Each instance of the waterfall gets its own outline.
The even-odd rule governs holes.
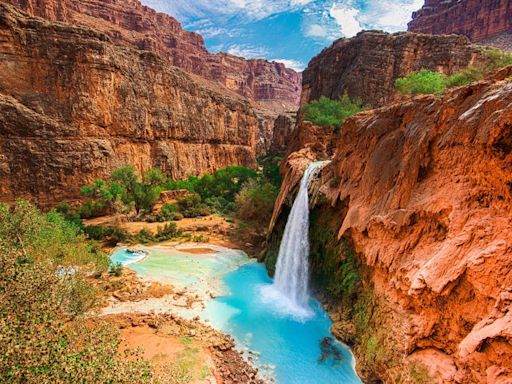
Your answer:
[[[288,219],[280,246],[272,292],[264,292],[265,296],[271,301],[278,302],[282,310],[296,313],[302,316],[307,316],[309,309],[308,305],[309,297],[308,291],[309,275],[309,205],[308,188],[310,180],[316,170],[327,162],[312,162],[306,170],[302,178],[299,190]],[[288,300],[286,304],[283,299]]]

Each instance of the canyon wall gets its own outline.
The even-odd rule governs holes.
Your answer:
[[[133,163],[139,171],[155,165],[174,178],[213,171],[231,164],[255,165],[258,130],[258,118],[248,101],[229,91],[195,79],[153,53],[114,45],[106,34],[82,27],[51,22],[29,16],[6,4],[0,4],[0,200],[11,200],[21,197],[34,198],[42,205],[77,197],[80,186],[98,177],[104,177],[114,168]],[[56,6],[52,11],[57,15],[66,11]]]
[[[508,0],[426,0],[424,6],[418,11],[413,13],[412,20],[408,26],[409,31],[432,34],[452,34],[465,35],[473,41],[483,41],[504,49],[512,49],[512,3]]]
[[[313,276],[323,276],[324,280],[314,280],[313,285],[321,287],[335,319],[337,334],[353,345],[358,361],[358,368],[368,382],[509,383],[512,377],[512,153],[512,68],[506,68],[493,79],[450,91],[441,96],[422,96],[400,103],[361,113],[348,119],[336,135],[307,123],[295,135],[295,149],[283,166],[285,179],[275,210],[271,228],[278,228],[283,221],[304,169],[311,160],[326,157],[325,149],[330,145],[314,146],[330,136],[335,149],[332,163],[323,169],[321,177],[312,183],[313,200],[311,238]],[[333,292],[342,293],[337,303]]]
[[[249,60],[224,53],[212,54],[208,52],[200,35],[184,30],[176,19],[145,6],[137,0],[3,0],[33,15],[42,17],[52,21],[57,21],[85,26],[106,33],[114,43],[132,47],[153,52],[169,60],[171,64],[183,69],[187,72],[215,82],[251,100],[259,102],[269,109],[287,110],[296,108],[299,101],[301,89],[301,75],[279,63],[256,59]]]
[[[338,40],[315,57],[303,73],[303,88],[301,105],[324,96],[335,99],[346,93],[351,99],[358,99],[368,106],[375,107],[385,105],[397,99],[394,84],[396,79],[423,68],[440,71],[449,75],[464,69],[479,59],[480,48],[471,44],[465,36],[435,36],[407,33],[390,34],[382,32],[360,32],[355,38]]]

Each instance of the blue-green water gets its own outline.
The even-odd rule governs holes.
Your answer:
[[[316,300],[310,300],[308,313],[292,311],[280,297],[269,293],[272,289],[272,281],[268,276],[264,265],[251,261],[241,252],[217,247],[218,254],[202,255],[184,254],[178,251],[154,247],[148,247],[149,255],[144,259],[128,266],[142,276],[151,276],[169,282],[174,281],[180,284],[192,285],[195,290],[204,282],[210,284],[212,280],[222,280],[224,295],[208,301],[205,309],[200,315],[204,320],[208,320],[213,327],[232,335],[241,347],[254,353],[248,353],[264,374],[273,377],[278,384],[344,384],[361,383],[354,370],[354,359],[348,348],[341,344],[333,342],[338,354],[338,359],[331,357],[321,361],[321,343],[324,338],[331,336],[329,332],[331,322],[327,314]],[[112,255],[112,259],[125,263],[131,261],[132,256],[122,248]]]

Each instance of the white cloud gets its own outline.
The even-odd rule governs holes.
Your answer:
[[[339,26],[340,26],[341,32],[344,37],[354,37],[357,33],[363,29],[363,27],[358,20],[359,10],[345,5],[339,4],[334,4],[329,11],[330,16],[335,19]]]
[[[253,46],[245,44],[236,44],[229,46],[226,50],[226,52],[233,55],[242,57],[247,58],[263,58],[267,56],[269,52],[265,48],[261,47]]]
[[[304,33],[307,37],[318,38],[324,38],[328,36],[328,31],[322,25],[316,24],[311,24],[306,26]]]
[[[272,59],[269,61],[273,61],[277,62],[282,63],[288,68],[290,68],[298,72],[302,72],[305,69],[306,65],[302,62],[297,60],[289,59]]]

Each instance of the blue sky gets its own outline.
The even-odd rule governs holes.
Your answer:
[[[180,20],[185,28],[202,34],[210,51],[215,52],[222,51],[249,58],[263,58],[283,62],[294,69],[301,70],[306,66],[310,59],[335,40],[341,37],[351,37],[363,29],[376,29],[394,32],[406,29],[406,24],[410,19],[412,11],[417,10],[423,5],[424,0],[233,0],[142,0],[143,3],[162,12],[168,13]]]

